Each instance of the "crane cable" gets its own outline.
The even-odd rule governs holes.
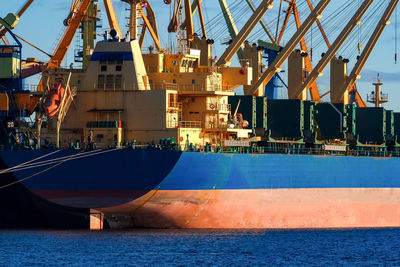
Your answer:
[[[282,6],[282,0],[280,0],[280,2],[278,14],[277,24],[276,25],[276,29],[275,42],[277,42],[278,36],[279,27],[280,19],[281,12]]]

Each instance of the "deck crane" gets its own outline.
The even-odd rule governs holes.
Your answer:
[[[260,22],[260,24],[269,38],[271,42],[274,46],[278,46],[275,40],[272,35],[272,34],[262,19]],[[256,10],[254,5],[252,1],[253,0],[246,0],[246,2],[252,11],[253,13]]]
[[[186,34],[187,46],[190,47],[191,42],[193,39],[194,34],[193,17],[196,11],[199,10],[199,17],[203,36],[207,39],[207,36],[204,19],[203,13],[201,5],[202,0],[196,0],[191,4],[190,0],[183,0],[185,11],[185,20],[182,25],[178,25],[178,18],[180,14],[182,6],[182,0],[175,0],[174,2],[173,15],[171,19],[170,23],[168,27],[168,32],[177,32],[179,27],[186,30]],[[171,3],[166,3],[169,4]]]
[[[263,43],[261,46],[266,49],[263,51],[268,54],[268,62],[271,63],[276,56],[279,50],[279,48],[276,43],[266,24],[265,24],[263,20],[260,20],[260,24],[269,38],[271,43],[269,43],[262,41],[258,41]],[[226,0],[219,0],[219,2],[231,39],[235,39],[238,34],[238,31],[232,15],[228,6]],[[272,99],[277,98],[277,80],[282,80],[278,74],[266,87],[265,90],[265,94],[267,98]],[[236,53],[242,66],[243,64],[244,54],[242,45],[237,51]],[[252,11],[254,12],[255,8],[251,0],[246,0],[247,3]],[[259,79],[258,75],[253,70],[253,74],[258,78],[253,79],[255,83]],[[258,67],[256,63],[252,61],[253,68]],[[246,86],[244,89],[244,93],[246,93],[246,89],[250,86]]]
[[[218,0],[228,29],[228,31],[232,40],[237,36],[239,31],[238,30],[235,23],[232,15],[229,8],[227,3],[226,0]],[[243,54],[243,48],[242,46],[238,48],[237,52],[236,52],[239,59],[239,60],[243,59],[244,55]]]
[[[315,102],[320,102],[321,98],[325,96],[331,92],[329,91],[324,94],[320,96],[318,90],[316,81],[310,85],[310,91],[312,100],[317,101]],[[299,14],[297,8],[296,0],[291,0],[292,7],[289,6],[288,10],[286,11],[287,15],[293,12],[296,22],[297,27],[300,27],[300,21]],[[352,90],[355,96],[355,99],[359,107],[365,107],[367,106],[361,97],[357,90],[356,84],[354,84]],[[332,46],[319,20],[317,20],[317,25],[328,48],[328,49]],[[312,68],[311,61],[309,55],[307,55],[305,59],[305,66],[307,71],[312,73]],[[304,38],[300,43],[300,48],[308,54],[307,48]],[[310,0],[307,0],[307,4],[311,11],[314,9]],[[288,17],[286,15],[285,21],[282,28],[283,30],[288,21]],[[281,33],[279,39],[281,39],[283,33]]]
[[[290,18],[291,14],[293,14],[295,21],[297,29],[299,29],[301,25],[300,17],[297,6],[296,0],[288,0],[289,5],[286,11],[286,15],[277,41],[278,46],[281,43],[283,35],[285,31]],[[308,49],[304,38],[302,38],[300,42],[300,46],[301,50],[305,52],[306,56],[305,57],[305,67],[308,72],[311,72],[313,68],[312,65]],[[321,100],[316,82],[312,82],[310,89],[311,99],[316,102],[320,102]],[[330,44],[318,18],[316,21],[320,31],[329,48]],[[307,0],[308,5],[312,13],[314,8],[309,0]],[[289,97],[290,99],[290,94]]]
[[[344,28],[337,38],[327,51],[322,58],[314,68],[303,83],[296,89],[292,92],[290,94],[289,98],[299,98],[308,87],[316,81],[318,77],[323,75],[322,71],[323,71],[328,64],[335,56],[337,52],[351,33],[355,28],[355,27],[361,23],[361,19],[365,14],[374,1],[375,0],[365,0],[355,14]]]
[[[142,31],[140,35],[139,44],[142,50],[143,47],[146,30],[148,30],[155,44],[157,51],[161,51],[164,49],[162,49],[159,37],[158,28],[155,13],[149,1],[147,1],[147,4],[145,8],[147,14],[144,13],[143,8],[141,8],[141,13],[143,18],[144,24],[142,28]]]
[[[161,51],[163,50],[160,43],[158,33],[157,25],[154,12],[150,4],[147,0],[146,1],[140,0],[122,0],[130,5],[130,11],[129,32],[130,40],[136,40],[140,35],[139,43],[142,48],[144,40],[145,32],[147,29],[152,37],[156,46],[157,51]],[[138,34],[137,29],[138,28],[137,21],[138,16],[142,18],[144,23],[141,34]],[[143,8],[147,8],[147,16],[143,9]]]
[[[322,13],[330,3],[332,0],[321,0],[316,7],[296,32],[273,62],[268,68],[266,72],[264,72],[262,76],[252,89],[250,93],[260,95],[259,89],[264,87],[271,79],[276,73],[281,71],[280,67],[285,61],[289,56],[314,23],[322,16]]]
[[[338,103],[342,102],[347,103],[347,99],[343,99],[345,92],[351,88],[355,83],[355,81],[361,77],[360,74],[368,59],[376,45],[386,26],[390,24],[390,18],[395,10],[400,0],[391,0],[386,9],[383,15],[375,29],[366,46],[363,50],[356,63],[351,73],[348,77],[343,87],[336,92],[331,92],[331,102]]]
[[[297,27],[300,27],[300,21],[299,14],[297,8],[296,0],[290,0],[288,9],[287,9],[285,18],[280,35],[279,34],[278,44],[280,43],[282,36],[283,38],[283,33],[287,25],[289,17],[287,16],[293,13],[296,23]],[[315,82],[310,85],[310,89],[311,97],[313,101],[320,102],[320,99],[330,93],[330,91],[320,96],[319,93],[316,82]],[[357,90],[356,84],[354,84],[352,89],[352,93],[356,96],[355,97],[356,102],[359,107],[366,107],[365,103],[362,99]],[[319,20],[317,20],[317,25],[329,50],[331,44]],[[312,72],[312,66],[311,61],[309,55],[305,56],[305,67],[308,72]],[[308,50],[304,38],[300,43],[301,49],[308,54]],[[311,1],[307,0],[307,4],[312,12],[313,8]]]
[[[267,11],[273,7],[273,0],[263,0],[261,3],[249,19],[244,26],[219,59],[216,64],[217,66],[228,65],[230,64],[230,61],[234,55],[242,45],[246,39],[252,31],[262,18]]]
[[[73,5],[74,8],[71,10],[73,14],[70,14],[67,19],[67,28],[64,33],[60,41],[57,46],[53,55],[48,63],[45,68],[44,72],[47,72],[52,69],[56,69],[60,67],[67,53],[67,52],[80,25],[85,16],[90,4],[91,4],[92,0],[74,0]],[[40,93],[45,91],[44,84],[44,78],[43,75],[37,88],[37,95],[31,99],[30,108],[30,112],[32,113],[43,97],[43,93]]]

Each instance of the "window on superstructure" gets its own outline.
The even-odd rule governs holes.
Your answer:
[[[195,84],[195,80],[193,78],[192,80],[192,84]]]
[[[100,89],[104,89],[105,83],[105,75],[98,75],[98,82],[97,87]]]
[[[101,69],[102,72],[106,72],[107,70],[107,66],[103,65],[102,64]]]
[[[188,67],[191,68],[193,68],[194,62],[195,61],[190,60],[188,63]]]
[[[100,64],[106,64],[107,62],[107,55],[100,55]]]
[[[107,75],[106,78],[106,88],[109,89],[114,88],[114,75]]]
[[[186,67],[187,64],[187,60],[182,60],[181,67]]]
[[[119,64],[123,64],[124,56],[122,55],[117,55],[116,58],[116,63]]]
[[[177,66],[178,65],[178,61],[173,61],[172,64],[172,66]]]
[[[116,67],[116,71],[122,71],[122,66],[121,65],[117,65]]]
[[[169,94],[169,108],[170,106],[172,108],[177,107],[177,95],[175,94]]]
[[[115,78],[115,88],[118,89],[122,88],[122,75],[116,75]]]
[[[176,80],[174,78],[172,82],[174,83],[172,84],[176,84]]]
[[[115,64],[116,60],[116,55],[109,55],[108,58],[108,64]]]

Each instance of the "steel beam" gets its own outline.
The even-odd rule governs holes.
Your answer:
[[[113,5],[111,0],[104,0],[104,4],[107,15],[107,16],[109,23],[111,29],[116,30],[118,34],[120,39],[123,39],[123,36],[117,19]]]
[[[226,0],[219,0],[219,2],[225,21],[228,28],[228,31],[232,40],[236,38],[238,34],[238,30],[235,23],[228,6],[226,2]],[[243,59],[243,50],[242,46],[240,46],[237,52],[237,55],[239,59]]]
[[[278,46],[271,33],[267,26],[261,18],[260,23],[261,25],[264,30],[268,36],[271,42],[276,46]],[[246,0],[247,3],[252,11],[255,12],[255,10],[256,10],[254,5],[252,1],[253,0]]]
[[[259,6],[249,19],[241,30],[236,37],[225,51],[221,57],[216,64],[218,66],[224,65],[231,60],[234,55],[238,50],[252,31],[255,27],[260,21],[266,12],[273,7],[272,4],[274,0],[263,0]]]

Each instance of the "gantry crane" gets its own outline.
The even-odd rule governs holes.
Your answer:
[[[35,0],[27,0],[27,1],[24,5],[19,11],[17,14],[19,18],[20,17],[21,17],[29,7],[34,1]],[[1,29],[4,27],[0,27],[0,39],[2,39],[5,45],[8,45],[8,43],[4,35],[7,31],[7,28]]]

